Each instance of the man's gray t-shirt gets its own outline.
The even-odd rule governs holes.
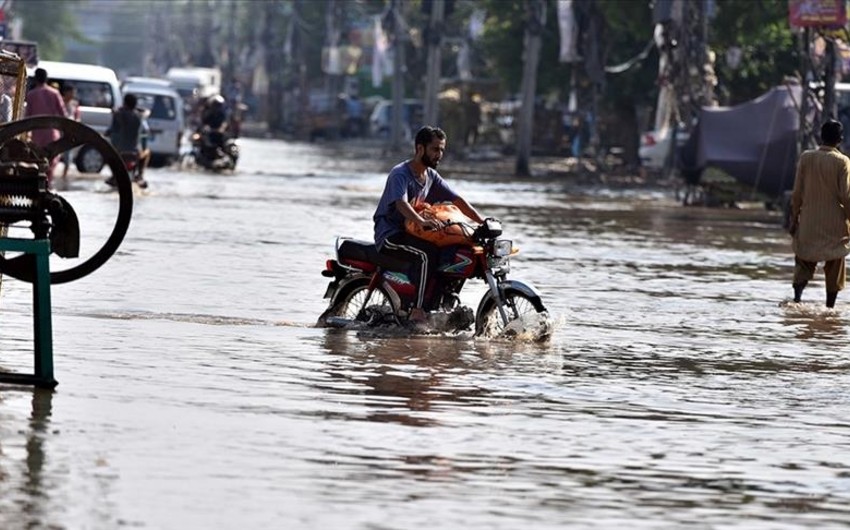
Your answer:
[[[142,130],[142,119],[137,111],[122,107],[113,114],[112,122],[109,128],[109,135],[110,141],[117,151],[122,152],[130,152],[140,150],[140,138]]]
[[[385,240],[389,237],[398,233],[404,232],[404,218],[395,205],[396,200],[402,199],[412,204],[417,198],[421,201],[433,204],[441,202],[453,202],[458,196],[434,169],[427,168],[425,185],[419,183],[409,166],[409,160],[395,166],[388,176],[384,190],[373,217],[374,223],[374,236],[377,247],[381,249]]]

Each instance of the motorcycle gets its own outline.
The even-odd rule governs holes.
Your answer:
[[[189,155],[197,165],[205,169],[216,171],[225,171],[235,169],[240,154],[239,147],[235,139],[221,132],[204,129],[193,133],[191,137],[191,150]]]
[[[132,182],[136,183],[140,188],[144,189],[148,187],[148,182],[142,177],[142,166],[138,151],[126,151],[120,153],[121,158],[127,171],[131,178]],[[104,181],[113,188],[117,188],[117,184],[115,176],[111,176]]]
[[[475,336],[495,336],[518,334],[531,318],[538,318],[530,324],[548,323],[546,309],[537,290],[530,285],[508,278],[511,257],[518,252],[511,240],[501,239],[502,227],[498,220],[490,218],[477,227],[450,221],[443,228],[460,226],[466,234],[465,241],[442,247],[435,275],[429,282],[429,292],[426,296],[426,309],[447,314],[446,325],[454,331],[462,331],[474,325]],[[332,326],[353,322],[374,326],[387,323],[403,325],[416,296],[415,288],[406,275],[407,263],[379,253],[374,243],[340,236],[335,243],[336,259],[328,259],[322,275],[331,279],[324,296],[330,303],[319,319],[319,325]],[[483,279],[488,287],[478,304],[475,313],[461,305],[459,294],[468,279]],[[549,336],[548,325],[537,340],[545,340]]]

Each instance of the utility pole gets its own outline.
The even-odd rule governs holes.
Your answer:
[[[236,19],[236,0],[229,0],[229,13],[227,23],[227,43],[225,47],[227,51],[227,60],[226,69],[227,77],[230,81],[235,77],[237,57],[239,51],[237,42],[235,29]]]
[[[666,16],[657,21],[662,24],[663,30],[659,51],[661,55],[659,76],[665,83],[660,92],[656,121],[656,128],[670,130],[669,150],[666,155],[662,172],[666,177],[674,168],[676,161],[677,137],[680,123],[688,133],[692,132],[701,107],[715,105],[714,88],[716,81],[708,47],[709,31],[709,21],[714,11],[714,0],[672,0]]]
[[[527,0],[527,17],[524,40],[524,65],[521,92],[521,106],[519,114],[519,122],[517,134],[517,156],[515,170],[517,176],[531,176],[530,163],[533,132],[537,74],[542,38],[541,34],[545,25],[546,11],[546,0]]]
[[[327,4],[325,18],[326,28],[327,64],[326,75],[326,88],[332,125],[330,134],[333,139],[336,139],[342,126],[342,118],[341,113],[337,107],[337,96],[339,92],[340,66],[339,33],[336,22],[337,8],[336,0],[327,0]]]
[[[798,135],[798,154],[817,145],[818,131],[816,131],[816,124],[820,117],[809,111],[813,107],[817,108],[819,100],[817,89],[813,89],[813,85],[820,77],[812,60],[812,31],[810,27],[805,27],[801,29],[799,37],[801,64],[800,94],[801,94]]]
[[[212,52],[213,46],[213,42],[218,41],[218,29],[213,19],[213,7],[209,1],[202,3],[202,11],[200,17],[201,23],[200,34],[207,38],[199,39],[199,50],[196,59],[196,66],[207,67],[213,67],[217,66],[217,61]]]
[[[427,66],[427,73],[425,91],[424,112],[425,124],[437,125],[439,117],[439,103],[438,96],[440,88],[442,28],[445,8],[445,0],[431,0],[431,9],[430,20],[426,31],[425,38],[428,47]]]
[[[710,0],[676,0],[671,34],[673,44],[671,62],[673,82],[679,119],[687,130],[691,130],[702,106],[710,105],[714,103],[713,84],[713,65],[710,64],[708,50],[708,12]],[[696,69],[691,65],[697,65]]]
[[[392,0],[390,19],[392,25],[393,43],[393,61],[394,65],[392,91],[393,101],[391,135],[391,150],[397,151],[401,150],[403,105],[404,95],[404,32],[402,14],[403,0]]]
[[[309,105],[309,90],[307,74],[305,34],[301,15],[303,10],[303,0],[295,0],[292,16],[294,21],[293,47],[295,51],[296,61],[296,73],[297,71],[299,101],[298,110],[296,114],[296,125],[297,137],[302,140],[308,139],[309,135],[307,116]]]
[[[283,3],[264,3],[264,21],[262,33],[263,44],[265,52],[265,65],[268,78],[267,111],[267,123],[270,131],[282,131],[284,81],[283,77],[284,67],[284,62],[282,40],[278,28],[281,27],[282,17],[281,10],[285,7]]]
[[[833,38],[821,35],[817,25],[806,24],[797,26],[799,30],[798,38],[801,61],[800,67],[801,73],[800,86],[801,98],[799,109],[798,152],[813,148],[817,145],[819,137],[819,125],[828,118],[837,119],[837,103],[835,89],[837,78],[836,66],[837,52]],[[816,58],[814,50],[814,41],[818,38],[825,38],[825,52],[820,60]]]
[[[834,38],[827,38],[824,59],[825,63],[824,68],[824,93],[823,120],[831,119],[837,119],[837,103],[835,95],[836,73],[836,46]]]

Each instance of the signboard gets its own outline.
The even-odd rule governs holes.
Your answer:
[[[795,28],[812,27],[843,27],[847,22],[847,13],[845,0],[789,0],[789,21],[791,26]]]
[[[13,41],[3,39],[5,40],[0,40],[0,49],[17,54],[20,57],[25,61],[26,66],[35,68],[38,62],[37,43],[29,41]]]

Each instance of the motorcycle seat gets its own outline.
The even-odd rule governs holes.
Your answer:
[[[372,242],[350,239],[346,239],[341,242],[338,249],[338,256],[341,263],[346,264],[353,262],[367,263],[379,266],[387,270],[402,272],[406,272],[409,267],[409,263],[393,257],[383,255],[378,252],[376,245]]]

